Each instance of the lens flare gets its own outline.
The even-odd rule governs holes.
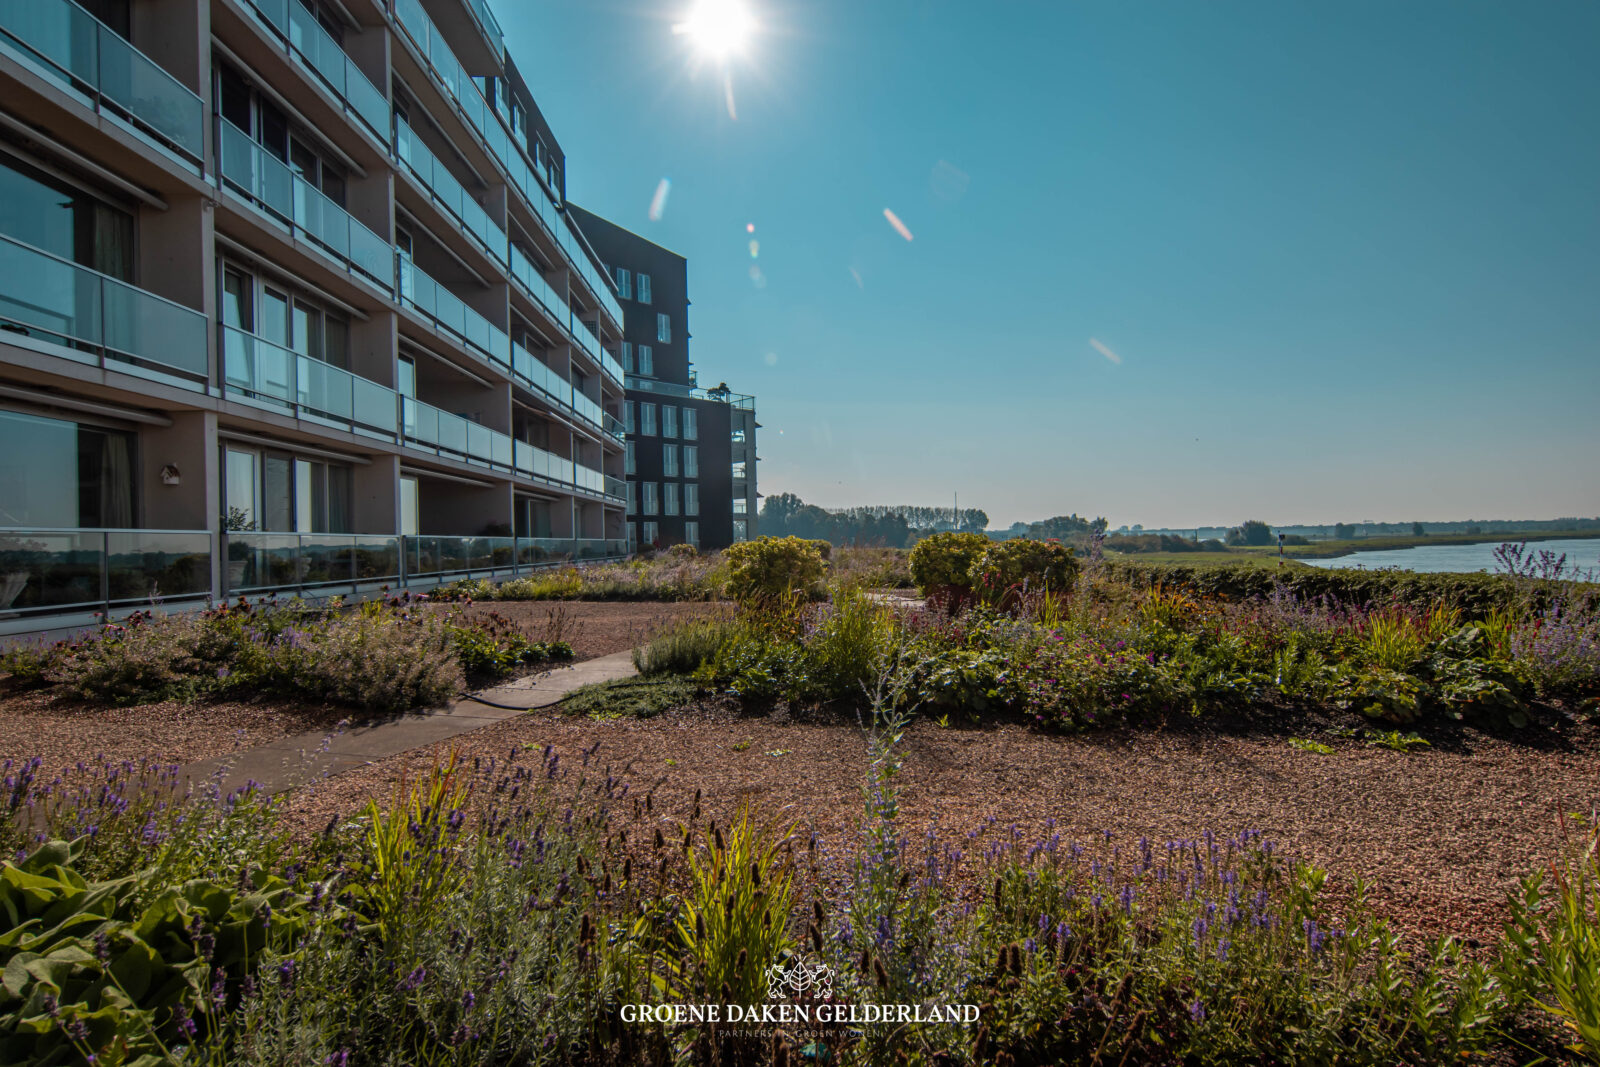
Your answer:
[[[914,240],[913,234],[905,224],[891,209],[885,208],[883,214],[889,223],[899,235],[909,242]]]
[[[653,222],[660,221],[663,216],[670,191],[671,183],[669,179],[664,177],[660,181],[653,195],[648,211],[648,218]]]

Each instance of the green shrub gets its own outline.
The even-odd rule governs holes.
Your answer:
[[[648,677],[665,674],[692,674],[708,661],[714,660],[726,637],[729,625],[726,619],[695,619],[678,622],[654,634],[644,645],[634,648],[632,656],[633,664],[640,674]]]
[[[631,718],[650,718],[693,702],[702,692],[697,684],[680,676],[660,675],[649,677],[626,678],[583,686],[569,693],[562,701],[561,708],[565,713],[596,719]]]
[[[912,578],[924,596],[941,595],[959,600],[968,597],[972,590],[972,573],[974,565],[981,559],[993,542],[981,534],[946,532],[937,533],[918,541],[910,554],[909,565]]]
[[[541,642],[531,639],[509,620],[494,611],[459,622],[447,623],[451,649],[464,673],[470,677],[496,679],[508,676],[520,667],[541,665],[553,661],[571,660],[574,651],[565,641]]]
[[[811,596],[822,581],[827,565],[817,542],[793,537],[764,537],[736,544],[726,550],[725,556],[729,565],[728,595],[738,602],[775,601],[792,595]]]
[[[982,557],[971,566],[970,585],[984,601],[993,605],[1018,601],[1025,592],[1044,592],[1063,593],[1073,588],[1080,570],[1072,550],[1059,542],[1015,538],[989,544]]]
[[[816,699],[860,698],[874,674],[877,663],[893,638],[893,613],[857,586],[838,586],[833,590],[830,602],[815,609],[816,621],[810,639],[804,642],[801,667],[804,683],[802,692],[794,695]]]

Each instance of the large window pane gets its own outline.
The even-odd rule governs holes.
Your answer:
[[[224,522],[225,529],[235,531],[255,530],[259,528],[256,499],[256,455],[252,452],[230,449],[226,451],[225,466],[227,509]]]
[[[79,526],[78,426],[71,422],[0,411],[0,525],[45,528],[73,528]]]

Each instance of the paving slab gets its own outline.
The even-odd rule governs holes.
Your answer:
[[[557,702],[580,686],[635,676],[631,650],[532,675],[461,698],[444,707],[372,724],[353,724],[335,732],[317,731],[286,737],[242,751],[185,765],[184,772],[195,783],[220,777],[223,796],[252,782],[268,793],[276,793],[348,771],[412,749],[431,745]]]

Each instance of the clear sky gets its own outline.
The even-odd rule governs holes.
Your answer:
[[[689,257],[692,349],[702,381],[758,395],[762,492],[790,491],[821,505],[960,502],[987,509],[995,526],[1072,511],[1145,526],[1510,517],[1600,514],[1600,4],[1590,0],[1325,0],[1319,3],[1272,0],[747,0],[761,28],[747,54],[730,61],[735,120],[720,72],[671,31],[690,0],[496,0],[508,44],[566,151],[571,199]],[[648,218],[661,179],[672,182],[660,220]]]

